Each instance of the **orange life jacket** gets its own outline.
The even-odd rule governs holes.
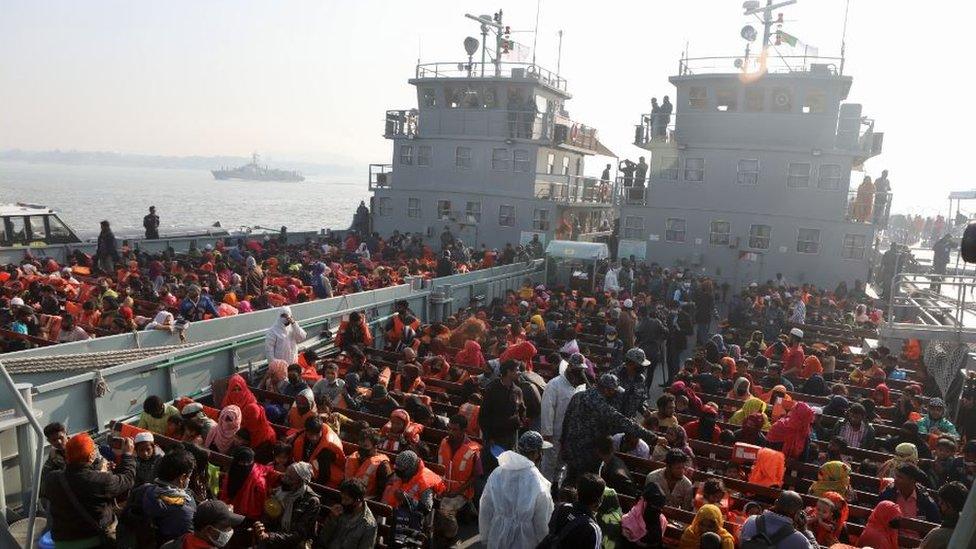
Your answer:
[[[402,393],[418,393],[424,390],[426,386],[419,375],[412,381],[408,387],[403,387],[402,381],[404,377],[402,374],[397,374],[394,386],[394,391]]]
[[[386,334],[386,341],[391,345],[399,342],[402,337],[405,325],[399,313],[393,317],[393,326]],[[415,318],[414,322],[409,325],[415,332],[419,330],[420,326],[420,320]]]
[[[476,467],[476,462],[480,454],[481,446],[468,438],[463,442],[456,452],[453,452],[447,436],[441,441],[438,453],[438,462],[445,467],[445,479],[446,488],[452,491],[456,490],[470,479]],[[472,483],[463,493],[464,497],[469,500],[474,497],[474,487]]]
[[[300,413],[297,406],[293,405],[289,411],[287,416],[288,426],[293,429],[299,430],[303,430],[307,418],[316,415],[316,411],[311,409],[304,414]]]
[[[328,425],[323,425],[323,433],[319,442],[306,461],[311,464],[313,471],[313,478],[318,482],[319,475],[317,457],[322,451],[328,451],[333,454],[334,458],[330,466],[329,477],[327,485],[333,488],[337,488],[343,479],[346,460],[341,439]],[[295,462],[304,460],[304,447],[306,440],[305,434],[301,433],[295,440],[292,457]]]
[[[409,422],[405,427],[404,432],[400,435],[393,435],[391,422],[387,422],[380,430],[381,440],[378,447],[379,449],[390,452],[397,452],[401,451],[399,439],[401,435],[408,442],[414,443],[418,442],[424,427],[421,423]]]
[[[405,482],[398,477],[394,477],[394,481],[389,484],[385,490],[382,502],[395,508],[399,506],[399,501],[397,498],[397,493],[402,492],[411,500],[415,502],[419,501],[420,495],[429,489],[433,490],[436,496],[440,494],[445,490],[445,484],[442,478],[432,471],[426,468],[422,460],[420,459],[417,472],[412,478]]]
[[[345,479],[358,479],[363,483],[366,488],[365,498],[372,499],[378,496],[376,482],[377,478],[376,473],[381,465],[385,462],[389,463],[389,457],[381,453],[377,453],[363,461],[360,461],[359,453],[357,451],[347,458],[345,465]]]
[[[467,430],[466,431],[469,436],[476,437],[480,437],[480,427],[479,422],[480,406],[469,402],[465,402],[460,405],[458,410],[460,415],[464,416],[468,422]]]

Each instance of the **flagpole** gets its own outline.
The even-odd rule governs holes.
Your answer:
[[[848,21],[849,10],[850,4],[850,0],[847,0],[846,4],[844,22],[842,36],[842,43],[840,53],[841,53],[841,57],[840,74],[843,75],[843,71],[845,62],[846,34]]]
[[[560,72],[561,64],[561,48],[562,44],[563,30],[558,31],[559,40],[558,44],[557,63],[557,70],[556,75],[559,76],[561,71]]]
[[[537,11],[535,23],[535,27],[533,33],[533,48],[532,65],[535,66],[536,62],[537,37],[538,33],[539,18],[541,6],[541,0],[537,0]]]

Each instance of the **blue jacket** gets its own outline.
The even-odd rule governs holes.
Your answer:
[[[204,319],[204,314],[208,313],[215,317],[219,316],[219,312],[211,298],[207,295],[201,295],[196,303],[195,303],[188,298],[184,298],[180,306],[180,314],[187,320],[192,322],[199,321]]]
[[[196,509],[196,503],[190,492],[156,479],[155,483],[143,485],[142,511],[147,519],[155,526],[157,543],[163,543],[193,530],[193,519]]]
[[[925,488],[916,484],[916,495],[918,516],[909,518],[917,518],[936,523],[941,523],[942,518],[938,506],[927,493]],[[898,492],[896,487],[893,485],[880,493],[879,501],[885,500],[897,503]]]

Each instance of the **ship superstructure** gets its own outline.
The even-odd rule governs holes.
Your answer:
[[[649,187],[621,187],[620,256],[634,255],[664,265],[686,265],[739,287],[753,282],[762,283],[780,273],[792,283],[813,283],[832,288],[840,281],[866,280],[876,235],[870,211],[877,197],[852,190],[851,173],[880,152],[883,135],[874,131],[874,122],[862,115],[862,105],[846,102],[853,78],[843,73],[843,58],[774,56],[771,46],[772,3],[745,2],[746,15],[761,15],[765,29],[760,55],[724,58],[681,58],[678,74],[669,79],[676,89],[674,123],[658,114],[643,114],[635,132],[635,144],[651,152]],[[741,33],[747,41],[754,40],[758,33],[748,25]]]
[[[479,44],[476,38],[465,39],[468,61],[417,64],[414,77],[409,81],[417,90],[417,108],[386,111],[384,136],[394,142],[392,163],[369,165],[372,229],[386,236],[394,231],[420,233],[435,241],[445,228],[470,246],[500,247],[527,241],[537,234],[541,239],[587,237],[609,227],[614,215],[612,182],[584,175],[585,158],[592,155],[613,156],[598,140],[596,130],[571,119],[564,105],[571,98],[565,78],[533,63],[503,62],[499,56],[505,45],[507,29],[499,12],[493,16],[470,17],[482,25],[482,62],[472,61]],[[485,51],[483,42],[494,35],[497,49]]]

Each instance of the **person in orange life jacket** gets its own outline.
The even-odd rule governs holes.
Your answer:
[[[466,401],[459,406],[458,410],[459,414],[465,417],[467,421],[467,427],[466,432],[470,437],[480,438],[481,432],[479,422],[480,411],[482,400],[480,393],[472,392],[468,396]]]
[[[397,375],[393,391],[401,393],[423,394],[426,387],[420,376],[420,368],[414,363],[409,363],[404,365],[401,373]]]
[[[301,376],[310,387],[322,378],[316,368],[316,363],[318,359],[317,353],[312,349],[308,349],[298,356],[298,363],[302,368]]]
[[[377,450],[381,437],[375,429],[363,429],[358,440],[359,449],[347,458],[345,466],[345,478],[359,480],[364,485],[367,499],[374,499],[381,496],[393,473],[392,466],[388,457]]]
[[[363,401],[363,411],[376,415],[389,416],[392,412],[400,407],[399,402],[389,395],[385,385],[378,383],[372,386],[368,400]]]
[[[482,476],[481,445],[469,438],[466,433],[468,420],[461,414],[450,417],[448,428],[448,436],[441,441],[438,452],[438,461],[445,469],[444,479],[446,488],[442,496],[437,519],[438,530],[443,537],[449,540],[456,538],[458,530],[457,513],[472,502],[475,494],[474,485],[475,480]]]
[[[294,404],[289,411],[287,418],[289,427],[296,430],[303,429],[306,421],[309,417],[313,417],[317,415],[317,411],[314,400],[314,395],[311,389],[305,388],[296,396]]]
[[[394,464],[394,479],[386,488],[382,502],[395,508],[403,506],[420,515],[428,515],[434,506],[434,497],[443,493],[446,488],[443,478],[427,468],[417,454],[411,450],[405,450],[396,456]]]
[[[414,448],[420,443],[420,436],[423,430],[423,426],[417,423],[411,421],[409,414],[405,409],[400,408],[393,411],[390,415],[390,419],[380,430],[381,438],[380,449],[391,452],[398,452],[406,448]]]
[[[343,449],[342,442],[336,433],[322,422],[321,418],[314,416],[308,418],[305,423],[305,429],[295,440],[293,450],[293,461],[304,461],[310,463],[313,469],[313,482],[326,485],[334,488],[338,486],[344,476],[345,456]]]
[[[355,311],[349,314],[348,320],[342,321],[340,324],[335,341],[335,345],[340,348],[347,351],[353,346],[361,346],[368,347],[372,346],[373,341],[373,337],[362,315],[359,311]]]
[[[420,322],[409,310],[406,306],[406,302],[402,302],[402,308],[396,312],[391,320],[387,324],[385,328],[386,340],[387,347],[395,348],[401,341],[405,332],[405,328],[411,328],[415,333],[420,327]]]

